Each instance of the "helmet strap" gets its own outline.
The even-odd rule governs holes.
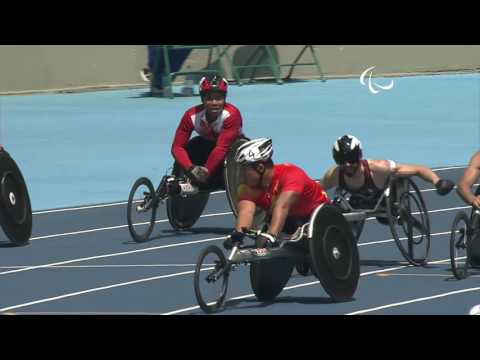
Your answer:
[[[260,176],[259,180],[257,184],[257,187],[262,187],[262,186],[264,175],[266,171],[266,167],[264,165],[263,167],[263,171],[261,171],[258,169],[258,165],[260,164],[256,163],[254,168],[257,173],[261,175]]]

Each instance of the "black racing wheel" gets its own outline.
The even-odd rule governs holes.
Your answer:
[[[430,250],[430,223],[427,209],[420,191],[415,183],[409,178],[394,178],[390,183],[389,187],[390,189],[387,201],[387,209],[388,221],[392,235],[400,251],[406,260],[411,264],[417,266],[422,266],[426,265]]]
[[[156,211],[158,206],[154,188],[152,183],[147,177],[142,177],[135,182],[130,192],[127,205],[127,219],[129,231],[133,239],[137,242],[144,242],[148,240],[153,230],[155,223]]]
[[[206,313],[214,313],[219,311],[223,307],[228,288],[229,270],[227,267],[227,261],[222,251],[219,247],[213,245],[204,249],[199,256],[197,262],[194,275],[194,288],[197,301],[202,310]]]
[[[183,230],[190,229],[196,222],[200,218],[207,203],[210,195],[208,191],[199,191],[196,195],[185,197],[178,195],[169,196],[166,201],[167,215],[170,225],[176,230]],[[185,171],[176,163],[175,163],[172,174],[173,175],[178,178],[185,178]]]
[[[469,263],[468,258],[467,243],[471,240],[470,231],[470,222],[466,214],[462,211],[457,214],[453,222],[450,235],[450,256],[451,268],[454,275],[458,280],[462,280],[468,276],[468,271]]]

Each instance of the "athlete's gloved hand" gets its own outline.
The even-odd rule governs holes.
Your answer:
[[[480,196],[476,196],[475,198],[474,196],[474,199],[471,204],[474,208],[479,209],[480,209]]]
[[[237,246],[243,243],[243,240],[245,236],[245,233],[234,230],[227,238],[224,242],[223,244],[225,249],[227,250],[231,250],[235,246]]]
[[[260,233],[257,237],[257,247],[260,248],[269,248],[278,246],[278,241],[276,236],[272,234],[263,232],[264,233]]]
[[[198,182],[202,183],[206,183],[208,180],[209,175],[208,170],[208,169],[202,166],[194,165],[188,170],[188,172],[193,179]]]
[[[453,189],[455,185],[452,181],[448,180],[440,179],[435,185],[436,189],[438,194],[442,195],[446,195],[447,194]]]

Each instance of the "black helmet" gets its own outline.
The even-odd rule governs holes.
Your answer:
[[[344,135],[336,140],[333,147],[333,158],[337,164],[342,165],[346,163],[355,163],[361,160],[362,156],[362,146],[359,140],[355,137],[351,135]]]

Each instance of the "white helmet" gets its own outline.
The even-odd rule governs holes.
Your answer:
[[[243,164],[261,162],[271,159],[273,152],[272,139],[268,138],[259,138],[247,142],[242,145],[237,149],[235,157],[235,161],[243,165]]]

